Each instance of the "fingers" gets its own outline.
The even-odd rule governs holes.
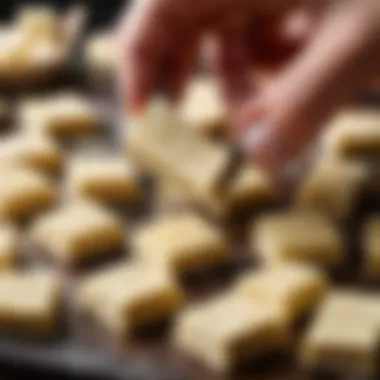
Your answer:
[[[189,77],[193,71],[195,66],[199,48],[199,39],[197,35],[192,33],[176,44],[167,65],[165,78],[166,86],[166,90],[170,98],[174,102],[179,102],[183,94],[183,91]]]
[[[127,26],[127,32],[123,32],[122,44],[121,71],[120,85],[128,106],[132,112],[139,112],[143,108],[162,74],[163,70],[169,71],[166,84],[170,92],[176,99],[181,91],[191,63],[195,49],[196,36],[206,28],[216,29],[219,24],[229,24],[231,20],[235,22],[235,13],[244,16],[251,14],[259,5],[254,2],[243,0],[234,2],[223,0],[140,0],[134,2],[128,16],[122,23]],[[225,93],[231,103],[234,99],[242,96],[248,84],[246,54],[247,43],[242,42],[245,36],[236,29],[228,27],[220,35],[218,39],[219,43],[217,64]],[[275,0],[270,3],[284,3],[283,1]]]
[[[122,92],[130,111],[136,113],[141,111],[145,104],[149,96],[156,86],[157,78],[160,74],[162,60],[166,53],[171,43],[170,34],[168,28],[162,15],[162,5],[165,1],[144,0],[135,2],[127,17],[121,22],[128,27],[122,26],[121,38],[120,75],[120,84]]]
[[[378,58],[379,42],[378,4],[370,0],[361,2],[340,2],[327,12],[314,37],[305,49],[260,96],[260,116],[257,115],[257,99],[241,111],[238,122],[245,125],[241,138],[248,153],[253,159],[271,168],[278,168],[303,151],[316,136],[326,117],[359,88],[367,76],[371,74],[379,62]],[[251,115],[251,107],[255,110]]]
[[[291,43],[299,44],[304,42],[313,35],[312,34],[316,27],[317,21],[317,14],[309,9],[300,7],[296,9],[286,18],[284,23],[282,27],[282,35],[283,39]]]
[[[298,46],[297,42],[286,37],[283,28],[284,19],[285,19],[284,15],[279,16],[275,15],[267,15],[256,19],[254,23],[251,24],[248,32],[251,49],[251,57],[255,64],[255,68],[257,65],[264,66],[275,66],[287,60],[294,52]]]
[[[155,0],[134,1],[134,5],[128,13],[128,19],[123,20],[122,24],[127,24],[126,30],[122,31],[121,79],[120,83],[128,108],[135,113],[141,111],[154,91],[159,87],[163,87],[174,100],[178,99],[182,91],[187,78],[193,67],[198,45],[198,37],[202,29],[201,22],[206,11],[208,11],[207,2],[199,1]]]
[[[250,45],[249,47],[246,31],[244,25],[240,25],[236,27],[225,27],[217,32],[213,37],[213,43],[212,60],[211,65],[225,102],[229,105],[231,110],[238,104],[245,100],[252,91],[251,74]]]

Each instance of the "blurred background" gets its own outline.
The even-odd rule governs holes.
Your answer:
[[[0,20],[3,22],[10,19],[15,10],[25,5],[53,5],[58,9],[68,9],[70,5],[81,4],[85,4],[90,12],[89,23],[90,27],[100,27],[106,25],[108,25],[114,21],[118,12],[129,0],[89,0],[84,2],[80,2],[72,0],[57,0],[43,1],[19,0],[15,1],[9,0],[2,0],[0,3]]]
[[[115,23],[121,10],[129,0],[89,0],[81,2],[69,0],[59,0],[41,1],[37,2],[29,0],[14,1],[8,0],[0,0],[0,23],[5,23],[11,21],[16,11],[24,6],[33,5],[52,6],[58,10],[68,10],[72,5],[84,4],[89,12],[88,17],[88,28],[91,30],[106,30]],[[99,352],[92,353],[91,351],[71,351],[71,346],[67,350],[62,352],[68,356],[62,355],[60,351],[61,345],[52,347],[57,351],[52,350],[48,354],[53,354],[46,363],[42,359],[42,370],[44,365],[49,366],[53,368],[68,365],[72,365],[75,372],[77,365],[80,370],[82,362],[91,362],[95,371],[100,372],[102,369],[106,371],[111,368],[113,370],[119,362],[113,362],[107,363],[107,360],[113,360],[113,358],[107,358],[104,353],[106,351],[100,351],[100,356],[98,356]],[[17,361],[18,353],[23,351],[18,351],[17,345],[14,354],[7,352],[7,346],[0,341],[0,380],[4,377],[6,379],[25,379],[31,377],[31,372],[21,373],[17,370]],[[150,356],[166,356],[169,362],[173,352],[165,353],[160,344],[153,346],[150,351],[144,347],[130,345],[131,351],[141,352],[145,354],[149,351]],[[367,106],[369,103],[379,105],[379,98],[373,88],[371,88],[363,94],[360,100]],[[289,376],[283,375],[288,379],[303,379],[300,374],[294,372],[294,367],[289,368],[290,361],[285,368],[279,367]],[[42,355],[37,356],[33,354],[33,350],[29,350],[24,356],[24,362],[30,361],[30,365],[37,361],[37,367]],[[100,62],[101,69],[109,64],[107,54],[103,54],[104,50],[109,51],[106,49],[100,49]],[[39,367],[36,378],[42,378],[58,380],[57,376],[51,377],[47,375],[43,376]],[[282,378],[283,373],[269,375],[266,379],[278,379]],[[5,360],[8,365],[10,361],[13,367],[5,371],[1,361]],[[94,346],[90,338],[89,345],[85,347],[93,350]],[[46,351],[41,351],[43,355],[50,350],[50,346],[42,347]],[[132,364],[125,358],[123,358],[123,365]],[[56,365],[64,358],[68,359],[62,364]],[[96,78],[98,73],[96,66],[94,69]],[[97,377],[102,380],[106,380],[106,376]],[[112,114],[116,114],[113,108],[110,112],[106,112]],[[89,69],[85,66],[86,74],[88,74]],[[74,379],[71,377],[63,376],[62,378]],[[104,344],[101,336],[99,343]],[[153,378],[145,377],[148,380],[153,380]],[[93,96],[94,100],[98,101],[97,97]],[[236,237],[240,239],[240,235],[236,234]],[[91,37],[91,32],[86,37]],[[235,228],[240,230],[240,225]],[[116,364],[110,368],[112,363]],[[239,244],[239,251],[242,249]],[[89,91],[90,95],[95,95]],[[243,377],[249,379],[253,377]],[[372,208],[372,202],[369,207]],[[137,378],[129,377],[135,380]],[[106,127],[110,127],[111,123]],[[242,264],[246,264],[244,260]],[[71,360],[75,358],[79,360]],[[16,372],[16,376],[12,375]],[[86,38],[83,43],[86,43]],[[106,46],[108,42],[106,39]],[[214,284],[209,287],[212,288]],[[205,293],[207,295],[207,288]],[[207,377],[207,380],[211,378]],[[194,373],[196,373],[197,368]],[[264,379],[264,377],[259,378]]]

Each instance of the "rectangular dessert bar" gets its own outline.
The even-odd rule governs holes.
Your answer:
[[[372,376],[378,368],[378,360],[380,337],[380,300],[378,296],[347,290],[339,290],[330,294],[323,302],[315,320],[306,335],[300,354],[301,363],[307,368],[323,370],[340,374],[364,376]]]
[[[103,208],[97,204],[85,201],[77,201],[70,204],[64,205],[41,216],[35,221],[31,229],[31,238],[33,242],[51,257],[59,263],[70,265],[77,265],[82,264],[100,257],[107,257],[116,253],[121,253],[124,248],[126,237],[123,225],[121,220],[111,212]]]
[[[190,83],[186,91],[185,96],[180,108],[180,111],[185,121],[191,130],[204,136],[210,136],[222,134],[226,131],[227,125],[227,111],[225,106],[224,106],[216,85],[210,77],[195,77]]]
[[[323,136],[323,144],[327,152],[335,156],[362,160],[365,159],[379,158],[380,154],[380,112],[373,108],[358,108],[343,112],[335,118],[327,128],[325,136]]]
[[[0,161],[11,165],[19,165],[49,174],[58,172],[61,168],[64,160],[63,153],[58,145],[52,140],[46,136],[40,135],[34,135],[23,133],[17,133],[2,139],[0,143]]]
[[[100,123],[100,117],[97,109],[91,102],[81,95],[73,93],[60,93],[44,97],[24,101],[20,107],[20,120],[26,130],[30,133],[41,133],[58,138],[74,138],[93,133],[97,130]]]
[[[361,163],[334,158],[324,160],[316,165],[301,183],[297,192],[297,205],[304,208],[322,212],[327,215],[339,220],[346,220],[352,216],[359,202],[367,180],[370,174],[367,166]]]
[[[112,334],[121,337],[143,327],[171,317],[181,308],[184,302],[184,295],[182,291],[167,272],[138,262],[122,263],[116,266],[101,270],[85,279],[81,285],[78,294],[78,303],[82,310],[91,315]]]
[[[325,266],[329,267],[339,265],[344,259],[344,246],[342,237],[338,229],[331,220],[317,213],[301,210],[289,210],[266,215],[254,223],[251,238],[252,249],[254,254],[258,256],[264,263],[273,264],[281,262],[300,262]]]
[[[56,197],[56,190],[53,182],[41,174],[32,170],[22,167],[3,164],[7,166],[0,167],[0,198],[0,219],[4,221],[20,221],[31,217],[49,208],[54,204]]]
[[[88,154],[86,155],[78,155],[70,159],[67,168],[67,184],[69,193],[75,197],[97,201],[108,204],[123,204],[132,203],[140,198],[142,190],[140,186],[139,174],[136,167],[124,157]]]
[[[156,101],[149,108],[144,115],[134,120],[127,136],[127,147],[129,154],[133,156],[146,168],[160,178],[165,178],[177,184],[180,188],[184,188],[193,198],[208,205],[217,193],[223,191],[220,186],[228,172],[232,158],[230,150],[225,146],[205,139],[189,131],[183,126],[183,122],[174,109],[164,102]]]
[[[177,322],[175,333],[175,340],[177,347],[213,369],[225,373],[235,369],[238,365],[247,361],[256,359],[270,352],[284,349],[289,341],[289,332],[284,321],[280,319],[277,313],[272,309],[250,300],[228,294],[207,301],[196,305],[192,305],[181,314]]]
[[[43,337],[51,334],[55,332],[59,322],[59,316],[61,301],[61,288],[58,280],[52,273],[38,272],[5,272],[0,274],[0,328],[4,331],[11,331],[20,334],[39,336]]]
[[[136,232],[134,240],[134,245],[136,256],[145,261],[153,264],[162,266],[177,275],[187,272],[215,265],[226,262],[230,256],[230,248],[229,243],[223,232],[206,220],[202,216],[187,212],[171,215],[169,215],[155,220],[142,227]]]
[[[238,280],[234,288],[234,292],[257,302],[261,302],[276,308],[281,315],[288,320],[290,324],[294,324],[300,318],[310,313],[319,305],[329,288],[329,282],[323,272],[314,267],[306,265],[293,263],[285,263],[274,267],[264,268],[245,275]]]

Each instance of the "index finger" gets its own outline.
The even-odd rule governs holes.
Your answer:
[[[166,25],[162,16],[162,5],[166,0],[155,1],[149,0],[143,1],[136,1],[128,13],[123,17],[121,26],[120,67],[120,82],[121,90],[127,106],[131,112],[136,113],[140,112],[145,105],[149,96],[153,91],[160,73],[161,63],[170,44],[170,35],[168,25]]]

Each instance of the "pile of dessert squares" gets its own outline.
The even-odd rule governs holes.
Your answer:
[[[343,111],[330,122],[320,139],[313,163],[299,177],[285,205],[282,201],[284,191],[273,174],[244,159],[233,175],[228,175],[234,156],[233,148],[224,137],[229,126],[226,110],[209,75],[193,77],[181,106],[174,107],[162,99],[154,99],[144,113],[131,120],[126,138],[104,153],[89,149],[67,151],[66,141],[91,140],[101,131],[104,115],[92,98],[78,91],[62,92],[53,89],[47,94],[23,98],[13,107],[8,106],[6,91],[0,105],[0,117],[3,124],[15,122],[0,138],[0,325],[2,331],[41,338],[56,333],[65,298],[61,273],[84,267],[72,293],[76,310],[104,328],[112,336],[122,338],[161,320],[170,319],[170,339],[174,347],[215,371],[228,372],[240,364],[276,352],[294,352],[300,367],[369,376],[377,370],[377,358],[380,341],[380,293],[335,284],[334,271],[347,267],[350,260],[347,227],[363,197],[373,189],[371,179],[376,168],[373,162],[380,157],[380,109],[354,108]],[[64,16],[46,8],[23,9],[14,22],[0,30],[0,82],[24,88],[52,81],[58,75],[68,75],[72,38],[66,38]],[[224,290],[199,301],[192,301],[183,276],[227,265],[233,260],[237,246],[243,243],[229,234],[226,220],[236,218],[237,210],[249,210],[247,255],[252,263]],[[102,31],[88,38],[82,50],[88,81],[101,78],[112,81],[116,74],[116,49],[111,31]],[[374,280],[380,279],[380,215],[373,214],[358,227],[360,262],[354,271]],[[128,207],[150,202],[150,212],[142,219],[128,214]],[[34,251],[39,265],[31,268],[22,264]],[[149,202],[144,180],[147,176],[154,180]],[[308,322],[300,333],[298,325],[305,317]],[[116,128],[115,120],[108,120],[108,129]]]

